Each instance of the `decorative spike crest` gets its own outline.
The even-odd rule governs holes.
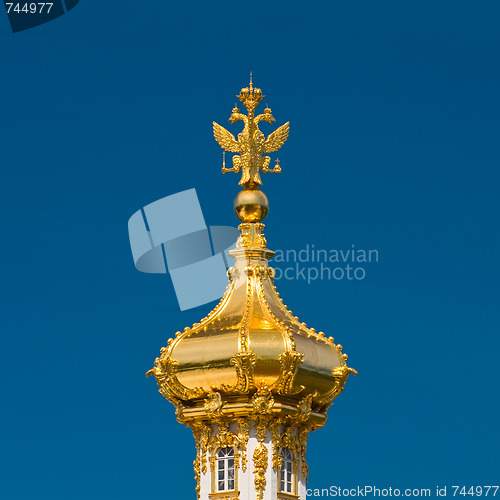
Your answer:
[[[241,114],[236,104],[228,121],[233,124],[240,120],[244,122],[244,128],[238,135],[238,140],[226,129],[213,121],[214,138],[225,151],[239,154],[232,156],[233,167],[229,168],[223,166],[222,173],[233,172],[237,173],[242,172],[242,176],[239,184],[247,188],[255,188],[263,184],[259,174],[260,169],[263,173],[277,173],[282,170],[278,163],[273,169],[269,168],[271,158],[262,154],[275,152],[279,150],[286,141],[289,134],[289,122],[279,127],[266,138],[257,125],[263,120],[271,124],[275,121],[270,108],[266,106],[264,113],[254,116],[255,110],[264,97],[261,90],[253,87],[251,78],[248,88],[242,88],[238,97],[248,111],[248,115]]]

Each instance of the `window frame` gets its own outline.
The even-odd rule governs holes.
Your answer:
[[[236,454],[234,448],[230,447],[226,447],[222,448],[219,448],[216,453],[215,468],[215,478],[214,491],[217,493],[221,493],[231,491],[235,491],[236,487],[236,467],[235,460]],[[223,478],[220,480],[220,472],[223,472]],[[220,487],[220,482],[224,483],[222,489]],[[230,478],[230,473],[232,470],[232,478]],[[222,468],[220,468],[220,464],[224,464]],[[231,461],[233,465],[229,465]]]
[[[279,471],[279,492],[291,495],[293,495],[295,490],[295,481],[294,466],[293,462],[294,456],[293,451],[287,448],[282,448],[280,451],[281,463]],[[285,456],[286,453],[289,456]]]

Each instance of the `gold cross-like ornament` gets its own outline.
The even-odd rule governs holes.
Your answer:
[[[237,96],[248,110],[248,116],[241,113],[236,104],[228,121],[233,124],[240,120],[244,121],[244,128],[238,135],[238,140],[226,129],[213,121],[214,138],[225,151],[240,154],[232,156],[233,168],[227,168],[223,165],[222,172],[243,172],[239,184],[247,188],[253,188],[263,185],[258,171],[276,173],[282,171],[278,161],[273,169],[269,168],[271,157],[261,155],[265,153],[277,152],[287,140],[289,132],[289,121],[281,126],[269,135],[266,140],[264,135],[259,129],[258,125],[261,120],[271,123],[275,121],[270,108],[266,106],[264,113],[254,116],[255,110],[264,96],[259,88],[254,88],[251,78],[249,87],[241,89],[240,94]]]

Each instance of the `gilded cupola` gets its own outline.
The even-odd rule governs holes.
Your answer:
[[[227,289],[219,304],[201,321],[176,333],[162,349],[153,369],[148,372],[156,377],[160,393],[175,406],[178,420],[193,429],[197,448],[195,467],[198,496],[202,498],[249,499],[305,498],[305,482],[307,475],[305,452],[307,433],[324,425],[328,408],[343,389],[349,374],[357,372],[347,366],[347,356],[333,339],[301,322],[284,304],[274,285],[274,269],[267,264],[275,253],[267,247],[262,221],[270,211],[267,196],[259,189],[262,184],[260,173],[281,172],[279,161],[270,169],[271,158],[265,154],[277,152],[289,137],[289,123],[280,126],[266,138],[259,128],[259,121],[275,122],[270,107],[255,117],[255,111],[264,96],[250,81],[249,87],[242,89],[238,97],[247,111],[245,115],[235,106],[229,119],[231,124],[243,120],[243,129],[237,137],[214,121],[213,130],[216,140],[225,151],[233,153],[232,167],[223,166],[222,172],[241,173],[241,190],[234,201],[234,210],[240,221],[240,236],[230,255],[235,259],[234,266],[229,269]],[[233,450],[233,483],[219,481],[219,450]],[[287,456],[283,450],[290,455],[290,486],[281,480],[283,463]],[[248,479],[247,463],[253,460],[253,477]],[[251,492],[241,487],[242,483],[251,485]],[[231,462],[226,455],[224,465]]]

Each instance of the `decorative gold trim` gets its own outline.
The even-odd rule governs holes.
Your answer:
[[[248,393],[251,389],[255,388],[253,373],[257,358],[253,352],[248,351],[246,352],[239,352],[235,353],[230,362],[235,367],[237,380],[234,386],[221,385],[221,390],[228,394],[243,394]]]
[[[233,421],[240,418],[252,420],[257,420],[261,414],[255,410],[252,400],[253,396],[248,399],[234,397],[222,395],[224,403],[221,412],[221,416],[211,420],[204,408],[204,400],[200,400],[195,404],[189,407],[184,407],[182,423],[189,427],[200,421],[211,421],[213,424],[222,419]],[[273,395],[274,404],[271,412],[267,415],[272,415],[273,418],[278,418],[283,420],[290,424],[303,424],[311,427],[318,428],[323,427],[326,421],[326,412],[325,407],[312,409],[306,422],[303,421],[304,416],[301,416],[296,403],[295,404],[285,396]]]
[[[309,434],[309,429],[306,428],[299,431],[298,439],[300,444],[301,464],[301,475],[304,480],[307,480],[309,473],[308,463],[306,459],[307,441]]]
[[[260,415],[271,413],[274,406],[274,399],[272,395],[271,391],[265,382],[261,382],[260,387],[254,395],[251,400],[255,412]]]
[[[207,472],[207,456],[206,458],[208,443],[211,433],[211,429],[209,426],[202,423],[194,424],[192,428],[197,454],[196,458],[193,463],[195,475],[197,496],[200,497],[200,483],[201,473],[206,474]]]
[[[320,398],[315,398],[315,403],[320,406],[331,403],[344,389],[344,385],[349,375],[353,372],[357,377],[357,371],[352,368],[348,367],[344,365],[336,368],[332,371],[332,375],[335,379],[335,383],[331,391],[327,394]]]
[[[245,248],[243,249],[263,250],[263,252],[255,253],[255,255],[260,255],[265,258],[273,257],[274,252],[266,248],[267,242],[265,237],[262,232],[265,227],[264,223],[255,223],[245,222],[238,225],[238,229],[242,232],[237,241],[236,248],[230,251],[230,255],[236,257],[242,253],[239,249]]]
[[[268,450],[266,446],[261,442],[259,442],[253,453],[254,473],[254,481],[255,489],[257,493],[257,500],[262,500],[264,493],[266,485],[266,480],[265,475],[267,470],[268,462]]]
[[[249,439],[250,426],[250,422],[246,419],[243,418],[238,420],[238,436],[239,444],[241,451],[241,457],[242,471],[246,473],[248,460],[247,455],[247,446]]]
[[[282,492],[278,492],[277,500],[296,500],[300,499],[300,496],[299,495]]]
[[[222,415],[223,402],[222,401],[221,394],[218,392],[210,392],[207,399],[205,401],[204,409],[209,417],[216,419]]]
[[[303,362],[304,358],[304,354],[296,351],[289,351],[282,353],[279,357],[282,369],[279,377],[272,387],[272,390],[277,392],[279,394],[291,395],[299,393],[306,388],[303,386],[293,390],[294,379],[299,367]]]
[[[303,423],[309,420],[311,414],[312,408],[312,402],[317,393],[315,392],[314,394],[310,394],[306,396],[298,403],[297,408],[297,413],[293,420],[297,423]]]
[[[197,498],[200,499],[201,481],[200,483],[201,476],[200,471],[201,473],[201,468],[199,455],[197,453],[197,458],[193,461],[193,465],[195,476],[196,485],[195,489],[197,493]]]
[[[288,427],[282,436],[281,443],[281,449],[288,449],[292,454],[292,463],[293,467],[292,474],[292,484],[293,494],[297,493],[297,487],[299,472],[299,462],[305,459],[305,450],[304,453],[304,457],[302,457],[301,451],[301,444],[298,435],[300,435],[300,430],[292,427]]]
[[[178,365],[177,361],[169,357],[162,357],[164,356],[155,358],[155,367],[147,372],[147,376],[153,374],[156,378],[159,386],[159,390],[165,398],[175,404],[180,400],[187,400],[198,397],[204,392],[202,388],[197,388],[190,390],[181,384],[178,380],[176,374]]]
[[[245,303],[244,308],[244,312],[239,329],[238,340],[238,348],[240,353],[248,351],[248,341],[249,319],[251,315],[253,308],[252,280],[247,279],[247,286]]]
[[[218,500],[239,500],[240,496],[240,492],[239,491],[235,491],[233,492],[221,492],[209,493],[209,499]]]
[[[281,429],[282,425],[280,419],[275,419],[269,423],[269,427],[272,437],[272,466],[274,471],[278,472],[281,467],[282,458],[279,452],[281,439]]]
[[[207,473],[207,457],[208,445],[212,431],[210,426],[204,423],[197,423],[192,426],[192,430],[195,441],[195,445],[197,449],[198,456],[202,473],[205,474]]]
[[[231,447],[235,450],[235,454],[237,453],[240,443],[238,437],[233,432],[229,431],[229,422],[219,422],[217,430],[211,438],[208,444],[208,449],[210,454],[210,458],[214,457],[219,449],[227,447]]]

